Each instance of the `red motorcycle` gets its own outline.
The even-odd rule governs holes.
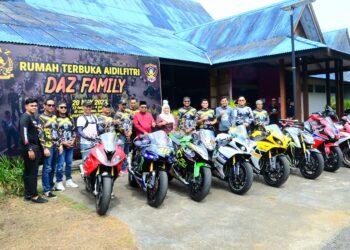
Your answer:
[[[336,113],[332,108],[328,106],[323,113],[324,118],[325,117],[330,117],[332,120],[336,128],[338,129],[340,137],[336,143],[339,146],[343,153],[343,162],[345,166],[350,167],[350,121],[349,110],[345,110],[345,116],[343,116],[340,120],[338,117]]]
[[[99,215],[104,215],[108,210],[113,190],[113,185],[120,173],[123,162],[126,158],[126,156],[122,149],[119,145],[117,135],[111,132],[109,132],[101,135],[96,141],[84,163],[84,170],[83,177],[87,191],[93,194],[96,199],[96,210]]]
[[[338,129],[335,126],[330,117],[325,117],[322,112],[318,112],[312,114],[305,123],[304,128],[312,134],[316,143],[312,146],[318,149],[322,154],[325,161],[324,170],[334,172],[339,169],[343,162],[343,154],[340,148],[336,143],[339,140],[340,136]]]

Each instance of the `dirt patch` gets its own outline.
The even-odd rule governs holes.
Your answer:
[[[29,202],[25,202],[19,198],[0,199],[0,235],[1,249],[136,249],[135,241],[126,224],[113,217],[107,216],[101,217],[97,215],[95,211],[87,209],[84,204],[76,202],[62,195],[55,200],[51,200],[46,204],[33,204]]]

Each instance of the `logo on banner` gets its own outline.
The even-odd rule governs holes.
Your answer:
[[[157,65],[153,64],[146,64],[144,67],[146,76],[148,81],[152,83],[156,81],[157,76],[158,72]]]
[[[4,52],[0,47],[0,80],[6,80],[11,78],[15,76],[12,74],[13,68],[13,62],[10,56],[11,52],[7,49],[6,48]]]

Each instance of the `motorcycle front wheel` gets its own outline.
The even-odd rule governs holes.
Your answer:
[[[301,163],[299,169],[300,167],[300,171],[303,177],[309,179],[315,179],[320,176],[324,168],[324,161],[323,156],[319,153],[314,152],[310,152],[310,159],[308,162],[305,158]]]
[[[343,153],[343,162],[345,166],[349,168],[350,166],[350,151],[349,147],[345,146],[347,147],[344,147],[342,151]]]
[[[157,207],[161,205],[165,199],[168,187],[168,177],[166,172],[164,171],[157,171],[155,179],[155,182],[152,188],[148,187],[147,188],[147,200],[149,205],[153,207]]]
[[[105,215],[109,207],[110,201],[111,200],[112,188],[113,182],[112,177],[108,176],[106,176],[101,178],[101,182],[99,183],[98,184],[97,190],[98,192],[96,196],[96,210],[99,215]]]
[[[338,170],[341,166],[343,162],[343,154],[340,148],[338,147],[332,147],[325,163],[324,170],[331,172],[334,172]]]
[[[290,168],[289,163],[285,156],[281,155],[278,155],[276,159],[276,164],[275,169],[272,169],[270,165],[263,173],[263,176],[266,183],[271,186],[275,187],[279,187],[286,182],[290,174]]]
[[[245,193],[251,188],[253,181],[253,167],[250,163],[246,162],[242,162],[240,165],[238,176],[235,172],[234,166],[231,166],[229,172],[228,181],[228,185],[230,189],[233,193],[241,195]]]
[[[198,202],[202,201],[207,195],[209,192],[211,186],[212,178],[212,174],[210,169],[206,167],[202,167],[201,166],[199,175],[194,182],[192,179],[189,185],[190,195],[192,199]]]

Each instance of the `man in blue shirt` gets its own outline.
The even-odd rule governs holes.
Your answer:
[[[218,127],[219,133],[228,133],[229,128],[232,126],[233,116],[233,110],[232,108],[228,106],[228,98],[224,96],[224,97],[221,98],[220,101],[221,106],[216,108],[216,117],[219,123],[219,129]]]

